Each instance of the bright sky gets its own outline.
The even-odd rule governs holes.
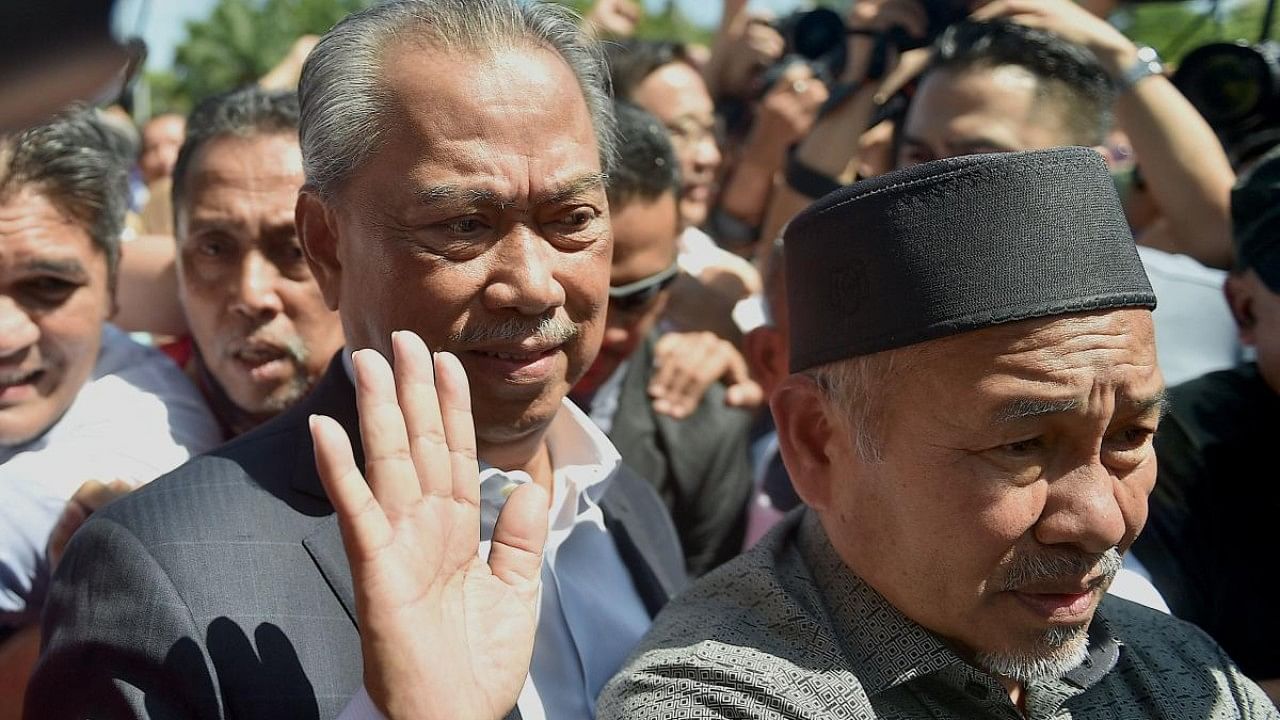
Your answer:
[[[119,0],[116,13],[117,32],[124,36],[141,35],[148,45],[149,51],[147,66],[152,69],[165,69],[171,66],[175,47],[185,39],[185,21],[206,18],[218,0]],[[677,0],[678,5],[690,20],[701,25],[712,26],[718,23],[722,4],[716,0]],[[751,0],[752,7],[767,9],[779,14],[805,4],[802,0]],[[666,0],[643,0],[649,11],[659,11],[664,5]]]

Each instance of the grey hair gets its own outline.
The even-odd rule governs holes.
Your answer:
[[[391,0],[345,17],[321,38],[304,63],[298,90],[301,107],[300,137],[307,184],[325,198],[332,198],[346,179],[377,149],[385,133],[392,97],[380,78],[385,48],[393,39],[410,36],[432,48],[450,52],[483,53],[523,43],[554,50],[567,64],[577,79],[592,118],[602,169],[607,173],[613,164],[616,144],[608,70],[599,46],[580,27],[575,13],[554,3],[523,3],[518,0]]]
[[[827,402],[832,406],[852,437],[855,447],[864,460],[877,463],[883,460],[883,434],[886,411],[885,405],[896,376],[903,370],[910,348],[901,348],[837,361],[803,371],[821,388]]]
[[[63,112],[43,124],[0,139],[0,198],[8,198],[25,187],[38,192],[60,210],[80,222],[106,259],[108,288],[114,294],[129,194],[126,163],[118,156],[116,141],[91,109],[76,106]]]

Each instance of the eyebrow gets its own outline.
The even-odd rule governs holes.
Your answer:
[[[1168,394],[1166,389],[1162,389],[1157,393],[1149,397],[1126,403],[1125,404],[1134,410],[1136,415],[1147,415],[1157,410],[1161,418],[1168,412],[1170,405]]]
[[[456,185],[442,185],[423,189],[416,194],[421,204],[442,209],[473,205],[493,205],[503,209],[515,205],[512,200],[498,192],[487,188],[463,187]],[[549,205],[562,204],[595,189],[603,187],[607,178],[606,174],[599,172],[592,172],[569,180],[534,196],[534,205]]]
[[[1060,414],[1079,410],[1084,404],[1079,398],[1071,398],[1059,400],[1050,400],[1038,398],[1016,398],[1002,405],[997,411],[995,417],[996,422],[1004,424],[1042,417],[1048,415]]]
[[[27,272],[34,273],[58,275],[78,280],[87,279],[87,273],[80,261],[73,259],[60,260],[48,259],[37,259],[22,265]]]
[[[996,414],[996,423],[1010,423],[1052,415],[1077,411],[1084,407],[1084,402],[1076,398],[1057,400],[1049,400],[1037,398],[1017,398],[999,407]],[[1167,392],[1163,389],[1155,395],[1132,401],[1126,401],[1122,403],[1134,415],[1145,415],[1157,410],[1162,417],[1167,410],[1168,406]]]

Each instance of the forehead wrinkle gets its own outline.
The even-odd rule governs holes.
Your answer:
[[[448,208],[481,205],[492,206],[504,211],[517,206],[516,197],[486,187],[468,187],[455,184],[445,184],[422,189],[416,193],[418,202],[429,207]],[[533,193],[532,206],[561,204],[603,187],[607,175],[601,172],[590,172]]]

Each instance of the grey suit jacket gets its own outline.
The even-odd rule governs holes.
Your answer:
[[[713,384],[693,414],[680,420],[655,412],[647,389],[653,374],[654,336],[648,337],[631,359],[622,383],[618,405],[609,435],[626,464],[651,483],[670,511],[684,550],[687,570],[695,578],[739,554],[744,540],[747,506],[753,486],[748,450],[749,413],[725,406],[723,385]]]
[[[344,424],[360,456],[353,388],[336,358],[315,390],[297,406],[266,425],[186,465],[95,514],[73,539],[57,571],[44,618],[44,651],[28,691],[26,718],[330,718],[336,716],[363,682],[351,577],[336,522],[315,470],[307,417],[312,413],[330,414]],[[617,476],[600,502],[610,531],[644,602],[653,615],[685,580],[678,543],[660,501],[639,477],[627,474]]]

